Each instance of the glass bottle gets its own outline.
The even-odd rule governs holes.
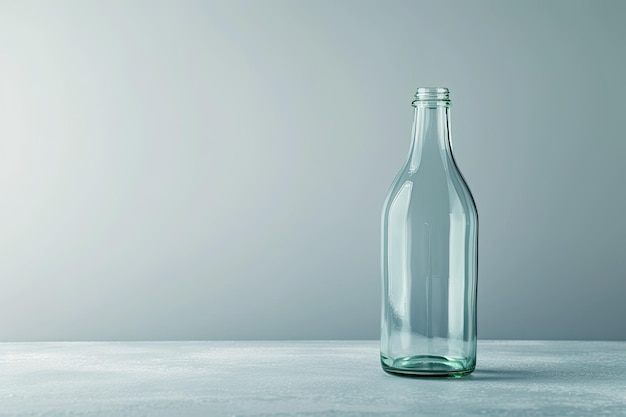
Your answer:
[[[418,88],[413,100],[414,118],[411,145],[407,161],[393,182],[385,202],[382,219],[382,276],[383,286],[381,344],[381,365],[386,372],[421,376],[462,376],[474,371],[476,360],[476,321],[478,216],[473,197],[454,160],[450,140],[450,102],[448,88]]]

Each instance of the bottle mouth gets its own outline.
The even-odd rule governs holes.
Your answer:
[[[449,92],[448,88],[438,87],[419,87],[414,95],[414,99],[412,103],[413,107],[422,107],[445,106],[449,106],[451,102],[449,98]]]

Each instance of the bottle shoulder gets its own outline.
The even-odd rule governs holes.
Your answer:
[[[436,203],[443,208],[448,207],[450,211],[460,208],[477,219],[477,211],[475,201],[470,189],[461,172],[452,158],[446,163],[436,167],[422,166],[415,170],[411,170],[408,162],[403,166],[394,179],[389,189],[385,200],[384,213],[388,211],[393,202],[402,194],[402,198],[407,200],[409,206],[421,205],[427,200],[431,205]]]

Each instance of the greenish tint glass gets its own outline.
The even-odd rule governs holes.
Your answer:
[[[453,158],[450,140],[450,108],[449,91],[445,88],[418,88],[413,104],[415,108],[411,147],[407,161],[393,182],[385,202],[382,219],[382,272],[383,290],[381,340],[381,365],[386,372],[419,376],[462,376],[474,371],[476,360],[476,315],[478,215],[472,195]]]

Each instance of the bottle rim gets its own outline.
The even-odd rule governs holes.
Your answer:
[[[451,102],[449,96],[449,89],[442,87],[419,87],[416,92],[412,104],[415,107],[429,104],[433,104],[449,106]]]

